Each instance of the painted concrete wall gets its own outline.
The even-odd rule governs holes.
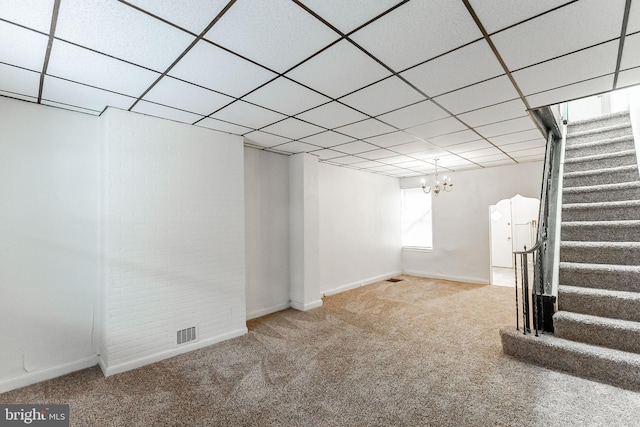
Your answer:
[[[433,199],[433,225],[434,231],[433,250],[429,251],[402,250],[403,270],[408,274],[485,284],[489,284],[490,270],[490,252],[489,207],[502,199],[510,198],[517,194],[527,197],[540,198],[543,162],[535,162],[515,165],[459,172],[450,174],[454,184],[454,190]],[[402,188],[419,187],[421,177],[401,179]]]
[[[2,205],[0,212],[0,392],[40,381],[97,364],[96,345],[93,338],[94,312],[98,302],[99,246],[98,220],[99,198],[99,169],[98,118],[0,97],[0,198]]]
[[[327,295],[360,286],[397,275],[402,271],[401,258],[401,208],[400,191],[398,179],[321,163],[319,166],[320,216],[319,230],[320,234],[320,290]]]
[[[105,122],[103,168],[105,195],[103,206],[104,265],[103,334],[100,365],[107,376],[246,333],[245,319],[244,152],[242,138],[179,123],[110,108],[102,117]],[[197,341],[177,346],[176,331],[196,325],[199,336]]]
[[[251,148],[244,148],[245,198],[246,279],[246,310],[248,319],[254,318],[290,307],[289,194],[289,160],[288,156],[268,152]]]

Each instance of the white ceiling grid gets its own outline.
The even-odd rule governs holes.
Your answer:
[[[246,145],[283,154],[309,152],[327,163],[398,177],[433,173],[435,157],[443,169],[458,170],[506,165],[543,159],[545,140],[526,110],[640,83],[640,0],[540,0],[535,2],[520,0],[379,0],[99,0],[0,0],[0,95],[96,115],[110,106],[244,136]]]

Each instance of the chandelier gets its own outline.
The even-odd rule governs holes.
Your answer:
[[[433,184],[427,185],[425,179],[421,179],[421,186],[425,194],[429,194],[433,189],[434,196],[438,196],[441,191],[450,192],[453,185],[450,177],[444,176],[443,175],[442,182],[438,179],[438,168],[437,164],[439,159],[435,158],[435,181]]]

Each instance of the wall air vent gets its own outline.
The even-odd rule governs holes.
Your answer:
[[[177,343],[178,345],[193,341],[195,341],[197,337],[196,336],[196,328],[195,326],[180,330],[177,331]]]

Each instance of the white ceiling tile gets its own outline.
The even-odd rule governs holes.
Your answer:
[[[398,145],[396,145],[390,148],[394,152],[407,155],[411,155],[415,153],[427,151],[432,149],[435,147],[431,144],[423,141],[416,141]]]
[[[621,28],[625,0],[581,0],[544,15],[490,36],[510,70],[514,70],[581,49],[608,40],[619,37]]]
[[[414,160],[407,162],[403,162],[396,165],[399,167],[409,169],[419,169],[421,170],[426,169],[431,167],[431,164],[426,162],[422,160]]]
[[[540,158],[544,158],[545,152],[545,147],[536,147],[534,148],[526,149],[513,152],[509,152],[509,154],[513,157],[517,159],[525,157],[539,156]]]
[[[30,69],[36,71],[42,71],[48,42],[48,37],[30,30],[25,29],[5,22],[0,21],[0,60],[5,63]]]
[[[284,72],[337,39],[339,35],[293,2],[286,0],[262,0],[258,2],[247,0],[238,0],[222,17],[204,37],[259,63],[279,72]]]
[[[37,102],[37,97],[30,96],[28,95],[23,95],[7,91],[1,90],[0,88],[0,95],[9,97],[30,102]]]
[[[532,148],[538,148],[546,146],[546,141],[542,138],[538,138],[540,139],[535,139],[516,143],[505,145],[501,145],[500,148],[510,154],[513,153],[517,153],[518,151],[531,149]]]
[[[105,0],[63,0],[61,4],[56,27],[56,37],[156,70],[164,72],[172,63],[189,45],[193,40],[193,36],[166,24],[120,2]]]
[[[397,153],[384,149],[378,149],[380,150],[369,151],[371,152],[362,153],[358,156],[360,157],[371,160],[378,160],[397,156]]]
[[[623,52],[620,68],[622,70],[635,67],[640,66],[640,33],[625,37]]]
[[[254,131],[244,135],[245,141],[251,144],[259,146],[268,147],[272,147],[281,145],[292,141],[290,139],[271,134],[264,132],[258,131]]]
[[[320,160],[326,160],[344,156],[344,153],[342,153],[329,149],[321,149],[323,150],[319,150],[310,152],[310,154],[318,156]]]
[[[349,143],[336,146],[332,147],[332,149],[346,154],[356,154],[376,150],[378,147],[363,141],[355,141]]]
[[[330,101],[330,99],[299,84],[285,78],[278,78],[253,92],[243,98],[245,100],[259,105],[288,115],[295,115],[299,113]]]
[[[627,28],[627,34],[634,33],[632,32],[640,31],[640,3],[636,2],[631,2],[631,7],[629,17]]]
[[[136,99],[132,97],[121,95],[53,77],[47,76],[44,81],[42,98],[47,100],[97,111],[102,111],[108,106],[110,106],[126,110],[132,106]]]
[[[131,111],[180,122],[190,124],[195,122],[202,118],[202,116],[167,107],[160,105],[144,101],[139,101]]]
[[[242,101],[238,101],[213,114],[211,117],[217,119],[237,124],[243,126],[258,129],[285,118],[286,116]]]
[[[433,146],[433,148],[431,149],[419,152],[411,153],[411,157],[428,161],[432,161],[433,159],[442,157],[450,154],[447,150],[439,147]]]
[[[368,117],[357,111],[338,102],[334,101],[297,115],[298,118],[311,122],[329,129],[335,128],[341,126],[363,120]]]
[[[2,0],[2,6],[0,9],[0,18],[49,34],[53,10],[54,0]]]
[[[454,154],[448,155],[440,156],[438,160],[438,166],[447,167],[462,165],[467,165],[471,163],[469,161]]]
[[[539,139],[542,135],[538,129],[533,129],[524,131],[512,133],[505,135],[497,136],[489,138],[491,142],[499,146],[502,146],[506,144],[511,144],[535,139]]]
[[[488,33],[492,33],[496,31],[530,18],[544,12],[566,3],[568,0],[540,0],[532,1],[494,0],[490,1],[478,0],[470,0],[471,5]]]
[[[430,142],[440,147],[445,147],[450,145],[473,141],[481,139],[479,135],[471,130],[464,130],[448,134],[430,138],[429,139]]]
[[[475,128],[480,134],[487,138],[531,129],[535,129],[536,125],[529,116],[513,119],[512,119]]]
[[[362,158],[349,155],[345,156],[331,159],[332,164],[333,163],[345,165],[362,162]]]
[[[542,161],[544,160],[544,155],[536,155],[532,156],[528,156],[520,157],[516,158],[517,162],[520,163],[524,163]]]
[[[363,121],[344,126],[336,129],[336,131],[340,132],[358,139],[364,139],[383,134],[395,131],[395,129],[375,119],[369,119]]]
[[[362,161],[364,162],[360,162],[351,164],[351,166],[363,169],[382,166],[382,164],[376,161]]]
[[[482,37],[481,33],[462,2],[422,1],[410,1],[353,34],[351,38],[386,64],[396,71],[400,71]]]
[[[354,138],[341,134],[332,131],[328,131],[322,133],[310,136],[302,139],[303,142],[307,142],[318,146],[325,147],[330,147],[352,141],[354,140]]]
[[[618,47],[618,41],[613,41],[588,49],[583,50],[566,56],[518,71],[512,74],[518,85],[525,95],[536,93],[611,73],[615,72]]]
[[[396,131],[390,133],[374,137],[366,138],[366,141],[371,143],[379,147],[386,148],[395,146],[406,143],[418,141],[418,138],[405,132],[401,131]]]
[[[428,95],[432,97],[484,80],[504,74],[504,71],[488,44],[485,40],[480,40],[469,45],[410,69],[401,75]]]
[[[477,140],[475,141],[462,143],[448,146],[447,150],[453,153],[459,154],[471,151],[482,149],[491,148],[492,144],[484,140]]]
[[[524,103],[519,99],[514,99],[516,100],[509,101],[492,106],[472,111],[467,113],[461,114],[458,117],[469,126],[474,127],[497,122],[509,119],[520,117],[527,116],[527,111]]]
[[[136,97],[140,96],[160,75],[159,74],[73,45],[57,40],[53,44],[47,73],[51,75]]]
[[[415,161],[416,159],[413,158],[405,155],[393,155],[395,156],[378,159],[379,162],[386,164],[399,165],[397,164]]]
[[[309,123],[307,123],[295,118],[287,118],[287,119],[268,126],[263,129],[265,131],[289,138],[294,139],[298,139],[323,132],[325,129],[319,127]]]
[[[330,23],[345,34],[374,18],[400,2],[402,0],[380,0],[373,2],[369,0],[302,0],[303,3],[321,17]]]
[[[128,0],[128,2],[172,23],[187,30],[199,35],[210,23],[226,5],[229,0]]]
[[[190,82],[233,96],[240,97],[277,76],[275,74],[250,62],[216,47],[205,41],[199,41],[180,61],[168,74]]]
[[[387,70],[349,42],[342,40],[288,73],[287,76],[333,98],[337,98],[390,75],[389,71]]]
[[[393,110],[424,100],[424,96],[397,77],[394,76],[360,90],[340,99],[340,101],[356,109],[372,116],[378,115]]]
[[[233,101],[233,98],[176,79],[168,76],[166,76],[159,81],[144,97],[145,100],[151,101],[203,115],[210,114]]]
[[[211,129],[238,135],[242,135],[253,130],[249,128],[218,120],[207,117],[202,120],[195,125]]]
[[[384,164],[386,165],[381,165],[367,168],[368,170],[378,172],[397,171],[400,169],[396,166],[394,165]]]
[[[514,160],[506,156],[497,156],[496,159],[498,160],[485,161],[483,158],[481,162],[479,159],[479,163],[485,168],[502,166],[515,164]]]
[[[395,111],[378,116],[378,118],[384,122],[397,127],[401,129],[405,129],[414,126],[443,118],[448,116],[447,113],[431,101],[427,100]]]
[[[280,151],[283,151],[291,153],[299,153],[317,150],[318,147],[313,145],[307,144],[303,142],[299,141],[294,141],[283,144],[273,147],[271,147]]]
[[[604,92],[610,91],[613,85],[613,75],[609,75],[556,89],[539,93],[534,95],[530,95],[526,97],[531,108],[554,104]]]
[[[465,112],[518,98],[518,94],[514,88],[509,78],[505,76],[501,76],[466,88],[437,97],[435,100],[454,114]]]
[[[415,135],[421,138],[427,139],[441,135],[467,129],[467,127],[459,121],[452,117],[441,119],[407,129],[408,133]]]
[[[636,67],[631,69],[619,72],[618,79],[616,87],[619,88],[640,84],[640,67]]]
[[[20,94],[32,97],[38,97],[39,88],[40,74],[36,72],[23,69],[3,64],[0,64],[0,90],[15,94]]]
[[[462,157],[466,159],[475,161],[476,159],[489,157],[490,156],[505,155],[497,148],[493,147],[489,147],[483,149],[466,152],[460,155]]]

